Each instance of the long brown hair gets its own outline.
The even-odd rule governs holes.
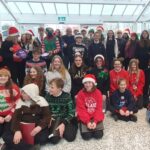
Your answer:
[[[61,64],[60,68],[58,69],[60,70],[57,70],[62,76],[63,79],[66,79],[66,74],[67,70],[64,65],[63,62],[62,58],[58,55],[55,55],[52,60],[51,64],[49,68],[50,69],[48,70],[53,72],[55,70],[53,64],[54,60],[57,58],[60,60]]]
[[[30,69],[31,71],[32,68],[36,70],[37,72],[37,76],[34,80],[31,76],[30,73],[30,71],[29,72],[26,76],[24,80],[24,85],[26,85],[32,83],[36,83],[34,84],[38,85],[40,93],[41,93],[44,87],[45,78],[41,68],[42,67],[36,66],[32,67]]]

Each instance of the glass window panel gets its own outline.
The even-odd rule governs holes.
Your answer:
[[[144,12],[144,15],[149,15],[150,13],[150,6],[148,7],[147,8]]]
[[[122,15],[126,6],[127,5],[116,5],[115,9],[113,13],[113,15]]]
[[[91,15],[100,15],[102,10],[102,5],[98,5],[94,4],[92,6]]]
[[[143,8],[143,6],[138,6],[138,7],[135,12],[134,15],[139,15]]]
[[[124,13],[124,15],[132,15],[134,12],[137,6],[138,5],[128,5]]]
[[[80,7],[80,14],[83,15],[90,15],[91,8],[91,4],[81,4]]]
[[[16,4],[19,8],[19,9],[22,13],[26,13],[29,14],[27,13],[32,14],[32,12],[28,4],[29,3],[23,2],[17,2]]]
[[[43,6],[45,10],[46,14],[56,14],[56,12],[55,8],[54,3],[43,3]]]
[[[68,4],[69,14],[77,14],[75,15],[79,14],[79,4]]]
[[[16,13],[19,14],[20,12],[14,3],[15,2],[10,2],[9,1],[8,6],[12,13]]]
[[[0,13],[3,14],[8,14],[8,12],[5,8],[1,2],[0,3]]]
[[[62,4],[56,3],[56,7],[58,15],[59,14],[67,14],[67,4]]]
[[[29,3],[32,9],[35,14],[44,14],[44,11],[42,7],[41,3]]]
[[[103,10],[102,15],[111,15],[112,11],[113,11],[114,5],[104,5],[104,6]]]

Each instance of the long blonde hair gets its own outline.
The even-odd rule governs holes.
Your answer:
[[[55,55],[52,60],[51,64],[49,68],[50,69],[48,70],[53,72],[55,70],[53,64],[54,60],[57,58],[60,60],[61,64],[60,68],[58,69],[60,70],[57,70],[62,76],[63,79],[66,79],[66,76],[67,70],[64,65],[62,58],[58,55]]]
[[[136,84],[139,80],[140,73],[139,64],[139,60],[137,59],[131,59],[129,63],[129,78],[132,73],[132,71],[131,67],[134,62],[136,65],[136,72],[135,70],[136,76]]]

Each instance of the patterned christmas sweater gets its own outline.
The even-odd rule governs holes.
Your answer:
[[[14,84],[12,87],[13,89],[13,95],[14,99],[13,101],[10,97],[9,89],[6,89],[4,86],[0,86],[0,116],[6,117],[4,116],[11,115],[12,117],[13,112],[14,114],[16,103],[20,98],[20,91],[18,87],[16,87],[18,86]]]
[[[69,121],[73,118],[75,114],[75,110],[74,109],[72,100],[70,94],[63,92],[62,91],[61,95],[60,95],[56,97],[53,96],[48,93],[45,98],[46,98],[47,102],[49,103],[49,107],[51,112],[52,118],[56,119],[60,118],[60,119],[64,124],[69,123]]]

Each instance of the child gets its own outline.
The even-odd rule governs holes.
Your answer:
[[[118,89],[118,82],[120,78],[122,78],[126,79],[127,83],[128,83],[129,80],[128,73],[126,70],[122,69],[122,60],[117,58],[115,58],[113,64],[114,62],[114,69],[110,71],[109,75],[110,77],[110,95],[116,90]]]
[[[40,94],[42,96],[44,96],[45,92],[45,77],[43,72],[42,71],[41,67],[35,66],[33,67],[32,67],[29,69],[29,73],[25,76],[24,83],[24,85],[31,84],[29,83],[33,83],[37,85],[38,85]]]
[[[39,90],[37,85],[33,84],[29,84],[25,86],[22,89],[21,96],[22,94],[22,100],[18,101],[14,115],[12,121],[12,127],[10,132],[10,130],[5,133],[3,137],[4,140],[6,145],[6,150],[10,150],[14,149],[19,150],[30,150],[33,146],[29,144],[26,143],[22,138],[22,134],[20,126],[20,122],[31,123],[35,123],[35,127],[29,134],[34,137],[34,143],[42,145],[46,143],[48,138],[48,125],[50,121],[51,118],[47,101],[43,98],[44,97],[39,96]]]
[[[110,98],[110,103],[111,103],[110,105],[112,114],[116,122],[119,118],[121,120],[128,121],[132,121],[136,122],[137,121],[137,117],[133,115],[133,114],[137,112],[133,98],[133,97],[130,91],[126,89],[127,87],[127,83],[126,79],[119,79],[118,84],[118,89],[112,93],[111,97]]]
[[[96,80],[95,76],[91,74],[87,74],[84,78],[82,82],[84,84],[84,88],[82,90],[81,89],[77,95],[77,99],[76,108],[78,120],[80,121],[80,127],[81,135],[84,140],[88,140],[92,138],[93,137],[97,139],[99,139],[103,137],[103,125],[104,115],[102,111],[102,95],[100,91],[96,88]]]
[[[70,94],[66,93],[62,91],[64,84],[63,80],[60,78],[55,78],[50,81],[50,85],[49,92],[46,96],[46,100],[48,101],[50,110],[51,110],[52,118],[53,121],[52,121],[50,129],[50,136],[53,136],[50,138],[50,142],[54,144],[57,144],[63,136],[67,141],[71,142],[75,139],[77,131],[77,125],[74,123],[73,125],[73,120],[75,113],[73,106],[73,103]],[[57,134],[54,134],[54,131],[57,131]]]
[[[136,59],[131,59],[129,63],[129,89],[134,97],[136,105],[137,108],[140,109],[143,107],[143,89],[145,82],[145,75],[143,71],[144,70],[139,69],[139,61]]]
[[[16,103],[20,98],[20,91],[17,85],[13,84],[12,79],[11,81],[11,76],[10,72],[6,68],[2,68],[1,70],[0,68],[0,138],[10,127],[10,123],[15,109]]]
[[[26,74],[29,73],[30,68],[34,66],[38,66],[41,67],[41,68],[44,74],[45,73],[47,72],[47,66],[45,61],[40,58],[40,54],[41,54],[39,49],[37,48],[33,50],[32,53],[33,58],[27,61],[26,64],[26,70],[25,68]]]
[[[95,56],[94,59],[94,67],[89,71],[87,72],[92,74],[95,75],[97,82],[97,88],[102,92],[103,102],[103,112],[107,111],[106,110],[106,98],[108,94],[107,94],[109,90],[109,75],[108,71],[105,66],[105,57],[104,59],[103,55],[99,55],[99,54]]]

